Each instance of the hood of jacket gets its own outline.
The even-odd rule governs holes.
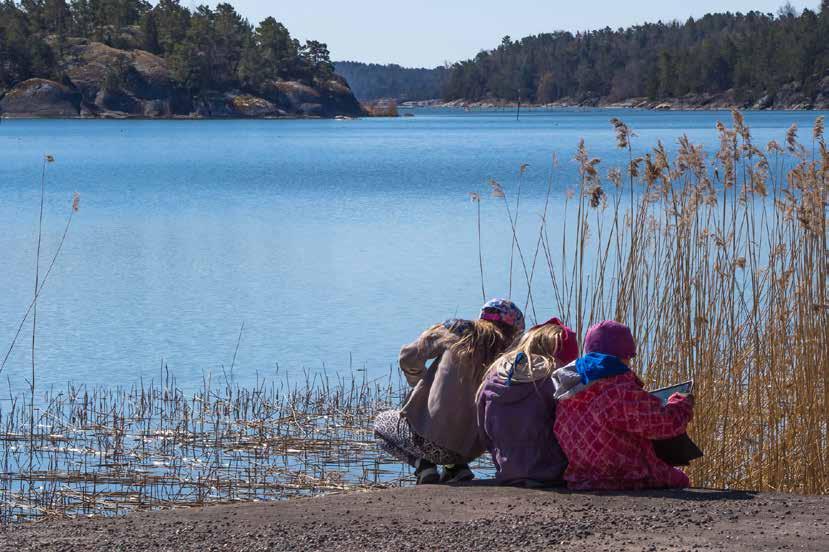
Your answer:
[[[565,400],[571,398],[585,389],[594,382],[607,378],[616,376],[630,372],[629,368],[616,357],[597,353],[588,353],[570,364],[555,371],[552,376],[553,381],[556,388],[555,396],[556,400]]]
[[[552,380],[555,387],[555,400],[565,400],[571,398],[583,390],[588,386],[582,380],[581,376],[576,369],[576,360],[552,373]]]
[[[492,374],[487,380],[482,391],[483,398],[490,402],[504,405],[522,402],[529,398],[532,395],[540,393],[547,393],[552,394],[553,389],[549,385],[549,379],[545,378],[536,381],[522,382],[517,382],[513,379],[512,384],[507,385],[504,379],[497,374]]]
[[[551,360],[539,355],[532,355],[532,362],[528,362],[526,355],[520,352],[512,352],[500,356],[494,363],[494,371],[497,376],[502,382],[521,383],[525,383],[532,382],[547,378],[552,373],[554,366]]]

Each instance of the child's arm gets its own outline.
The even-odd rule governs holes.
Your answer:
[[[426,373],[426,362],[441,355],[445,349],[445,341],[447,331],[443,325],[436,325],[422,333],[417,340],[401,349],[399,359],[399,364],[410,386],[415,386]]]
[[[674,394],[669,399],[667,405],[663,406],[660,400],[641,389],[614,389],[609,392],[617,394],[607,411],[608,420],[611,426],[619,430],[639,435],[647,439],[666,439],[680,435],[686,431],[687,425],[693,417],[693,397],[689,395]]]

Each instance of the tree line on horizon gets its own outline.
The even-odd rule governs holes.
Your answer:
[[[435,69],[412,69],[389,65],[337,62],[337,66],[361,98],[498,100],[548,103],[563,99],[581,100],[644,97],[656,99],[733,90],[737,101],[754,101],[792,87],[805,97],[814,97],[829,71],[829,0],[822,0],[819,11],[797,12],[788,4],[775,15],[757,12],[711,14],[684,22],[651,23],[615,30],[608,28],[583,33],[557,32],[536,35],[517,40],[505,36],[497,48],[480,52],[475,58]],[[335,69],[326,44],[312,39],[300,44],[282,23],[270,16],[254,27],[228,3],[188,9],[177,0],[161,0],[154,6],[146,0],[0,0],[0,90],[32,77],[62,79],[61,56],[73,37],[99,41],[119,49],[142,49],[163,57],[179,85],[194,93],[234,88],[255,90],[266,80],[288,79],[309,82],[331,78]]]
[[[708,14],[699,19],[690,18],[685,22],[651,23],[615,30],[608,28],[583,33],[553,32],[513,40],[507,35],[497,48],[479,53],[475,58],[452,65],[443,92],[444,99],[527,101],[537,103],[549,103],[565,98],[579,100],[605,98],[614,101],[633,97],[672,98],[697,93],[716,93],[733,90],[737,101],[755,101],[765,96],[773,96],[786,86],[793,86],[807,97],[814,97],[821,82],[829,73],[829,0],[822,0],[819,13],[808,9],[799,14],[788,3],[776,15],[757,12]]]
[[[438,99],[442,97],[444,87],[449,71],[446,67],[428,68],[408,68],[395,64],[387,64],[365,63],[353,61],[339,61],[335,64],[335,71],[346,79],[358,99],[366,101],[388,98],[393,98],[400,101],[412,101]]]
[[[302,43],[292,37],[285,26],[270,16],[254,27],[228,3],[219,3],[215,9],[202,5],[191,11],[177,0],[161,0],[154,6],[145,0],[1,0],[0,5],[0,89],[34,77],[62,80],[60,58],[72,37],[101,42],[118,49],[141,49],[163,57],[169,65],[173,78],[183,87],[193,92],[228,89],[237,87],[255,89],[267,80],[289,79],[309,82],[327,79],[334,75],[327,44],[312,39]]]

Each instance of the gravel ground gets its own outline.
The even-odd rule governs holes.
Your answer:
[[[138,513],[122,518],[48,521],[0,529],[0,550],[110,551],[232,551],[380,550],[387,551],[466,550],[661,551],[735,551],[790,550],[829,551],[829,498],[700,490],[633,493],[573,493],[562,490],[528,490],[477,484],[462,486],[430,486],[344,494],[271,503],[252,503]]]

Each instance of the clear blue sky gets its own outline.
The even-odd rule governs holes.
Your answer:
[[[577,31],[607,27],[618,28],[645,22],[684,20],[690,16],[698,17],[711,12],[735,11],[745,12],[753,10],[775,13],[785,0],[583,0],[577,1],[541,0],[422,0],[407,3],[393,0],[326,0],[306,1],[226,0],[254,24],[270,15],[285,24],[293,35],[301,40],[314,39],[327,43],[335,61],[348,60],[383,63],[396,63],[406,66],[432,66],[473,57],[479,50],[494,48],[505,34],[515,39],[534,34],[559,30]],[[820,1],[790,0],[794,7],[818,10]],[[182,4],[193,8],[204,1],[182,0]]]

